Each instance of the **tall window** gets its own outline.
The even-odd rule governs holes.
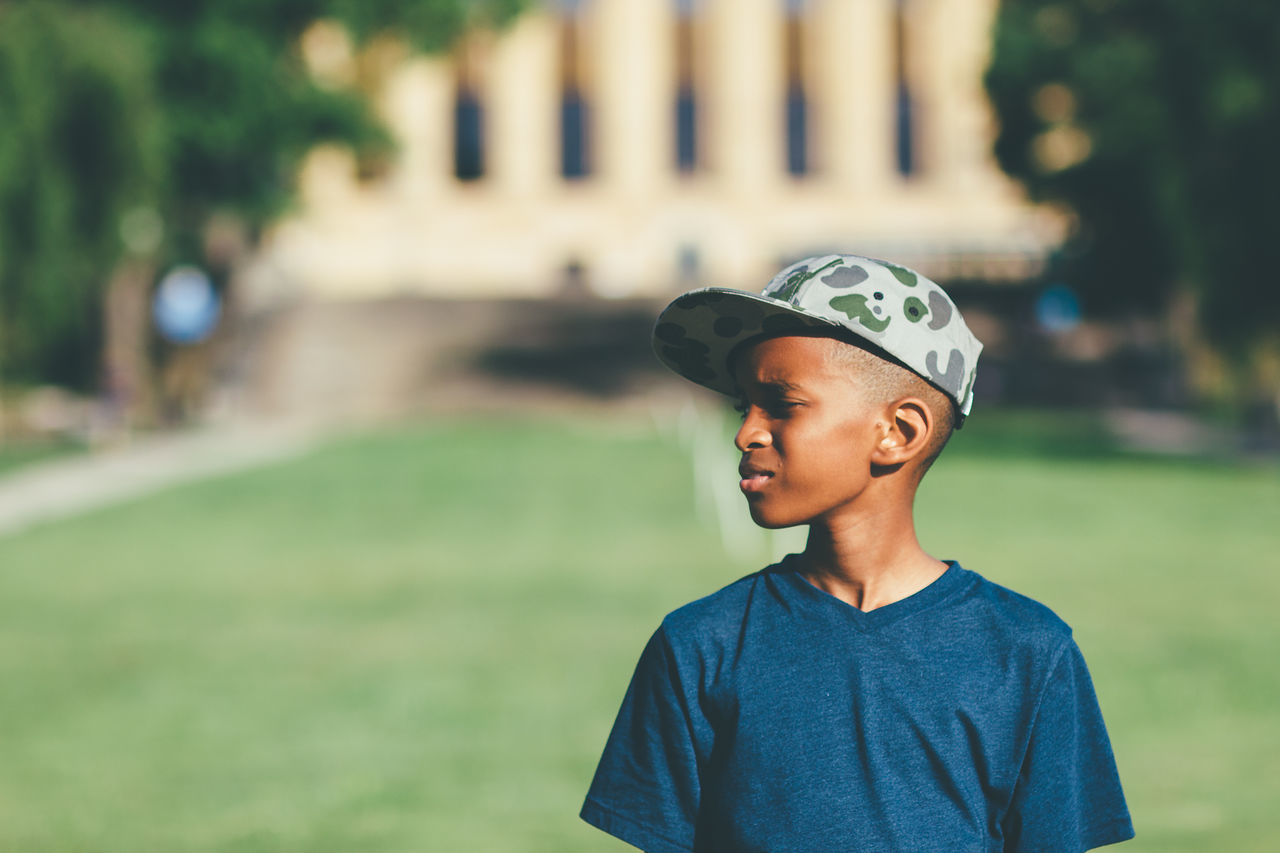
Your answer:
[[[561,148],[561,173],[564,178],[581,178],[590,174],[589,123],[589,108],[583,93],[583,76],[579,29],[580,23],[575,8],[569,7],[562,13],[560,35],[561,91],[560,110]]]
[[[896,0],[894,11],[894,40],[896,95],[896,163],[898,172],[906,178],[916,173],[918,166],[915,150],[915,109],[909,84],[908,65],[908,45],[906,17],[904,7],[907,0]]]
[[[695,171],[698,165],[697,114],[694,65],[694,38],[693,3],[689,0],[678,0],[675,39],[676,82],[675,105],[675,158],[678,172],[689,173]]]
[[[788,172],[794,176],[802,176],[808,173],[810,166],[808,153],[809,143],[809,119],[804,77],[803,20],[803,3],[798,0],[788,0],[784,32],[784,57],[786,78],[785,113],[786,155]]]
[[[455,83],[453,139],[454,173],[457,180],[470,181],[483,177],[485,169],[484,111],[478,87],[479,61],[475,44],[465,37],[454,56]]]

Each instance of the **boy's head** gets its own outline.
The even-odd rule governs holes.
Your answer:
[[[786,483],[804,487],[792,490],[820,501],[831,488],[854,488],[837,476],[823,473],[853,454],[865,453],[872,470],[897,470],[894,460],[903,459],[916,483],[970,410],[977,357],[982,347],[969,331],[951,300],[936,284],[906,268],[853,255],[830,255],[802,260],[779,273],[759,295],[722,288],[701,289],[679,297],[663,311],[653,334],[657,356],[678,374],[714,390],[741,398],[746,416],[737,442],[744,455],[744,489],[751,500],[753,483],[762,488],[752,505],[754,517],[766,493],[777,495]],[[791,516],[800,511],[795,504],[790,510],[766,513],[756,520],[773,527],[808,520]],[[909,445],[909,454],[886,452],[865,442],[870,439]],[[783,466],[781,440],[788,440],[787,475],[764,469]]]

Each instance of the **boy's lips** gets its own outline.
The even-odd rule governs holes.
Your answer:
[[[739,465],[740,483],[740,489],[745,493],[759,492],[774,475],[773,471],[754,465],[744,463]]]

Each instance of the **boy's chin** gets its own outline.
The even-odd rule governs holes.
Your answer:
[[[756,505],[750,505],[750,515],[754,523],[761,528],[773,530],[798,526],[808,523],[808,519],[794,518],[775,513],[771,513]]]

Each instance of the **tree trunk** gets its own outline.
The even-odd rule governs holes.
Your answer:
[[[156,410],[153,374],[149,352],[150,329],[149,314],[149,298],[155,267],[150,260],[130,258],[120,262],[113,272],[106,289],[103,308],[104,323],[103,386],[109,430],[125,432],[155,424]]]

